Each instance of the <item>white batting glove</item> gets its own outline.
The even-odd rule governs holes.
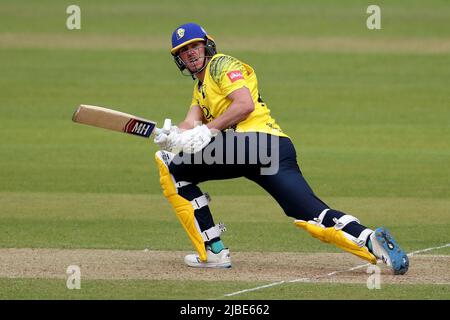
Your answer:
[[[179,153],[174,151],[178,149],[182,150],[177,147],[179,138],[177,137],[181,134],[181,130],[176,126],[172,126],[171,123],[172,123],[171,119],[165,119],[163,127],[157,134],[154,139],[154,142],[158,145],[161,150],[165,150],[170,152]]]
[[[170,133],[171,119],[165,119],[164,125],[162,129],[158,131],[154,139],[154,143],[158,145],[161,150],[166,150],[167,145],[168,135]]]
[[[206,125],[201,125],[189,130],[184,131],[181,135],[181,143],[183,152],[188,153],[195,153],[201,150],[209,144],[212,138],[217,133],[213,133]]]
[[[166,135],[168,135],[173,132],[180,133],[181,133],[181,129],[180,129],[176,126],[172,125],[172,120],[170,119],[165,119],[164,124],[162,130]]]
[[[182,133],[181,135],[180,131],[173,131],[168,135],[167,146],[167,150],[173,153],[177,154],[182,151],[183,147],[182,140]]]

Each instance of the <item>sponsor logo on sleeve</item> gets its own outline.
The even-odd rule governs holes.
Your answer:
[[[242,71],[237,70],[233,71],[231,71],[227,73],[227,75],[231,82],[234,82],[241,79],[245,79],[244,78],[241,72]]]

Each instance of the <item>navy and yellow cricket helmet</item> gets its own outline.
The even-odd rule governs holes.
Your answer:
[[[199,25],[195,23],[186,23],[176,28],[172,35],[172,44],[171,53],[177,66],[182,73],[187,69],[186,66],[180,57],[179,58],[178,52],[182,47],[194,42],[199,41],[205,41],[205,56],[210,57],[214,56],[217,52],[215,43],[213,38]],[[204,64],[202,68],[194,72],[189,70],[189,74],[193,76],[195,74],[203,70],[206,65],[206,58]]]
[[[175,55],[180,48],[190,43],[198,41],[204,41],[208,45],[211,41],[214,45],[214,39],[209,35],[207,33],[204,28],[197,24],[193,23],[187,23],[178,27],[172,34],[172,43],[171,54]]]

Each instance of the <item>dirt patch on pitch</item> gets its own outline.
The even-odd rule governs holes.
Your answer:
[[[368,277],[366,266],[349,271],[349,269],[364,265],[364,261],[346,253],[312,253],[236,252],[232,253],[233,269],[196,269],[185,266],[182,259],[187,252],[173,251],[153,251],[69,249],[0,249],[0,278],[67,278],[66,270],[69,265],[76,265],[80,267],[82,279],[133,279],[166,280],[245,281],[267,281],[271,282],[280,281],[327,282],[359,283],[366,282]],[[411,266],[406,276],[394,276],[390,274],[390,270],[383,265],[379,263],[383,283],[427,284],[450,284],[450,255],[415,255],[410,258]]]

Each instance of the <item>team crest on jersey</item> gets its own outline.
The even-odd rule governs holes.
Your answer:
[[[205,106],[202,105],[201,107],[205,118],[209,121],[214,120],[212,119],[216,119],[215,118],[211,113],[209,109]]]
[[[178,40],[179,40],[183,37],[185,33],[185,29],[181,28],[180,28],[176,31],[177,39]]]
[[[233,71],[231,71],[227,73],[227,75],[231,82],[234,82],[240,79],[244,79],[243,75],[242,75],[241,71],[237,70]]]

